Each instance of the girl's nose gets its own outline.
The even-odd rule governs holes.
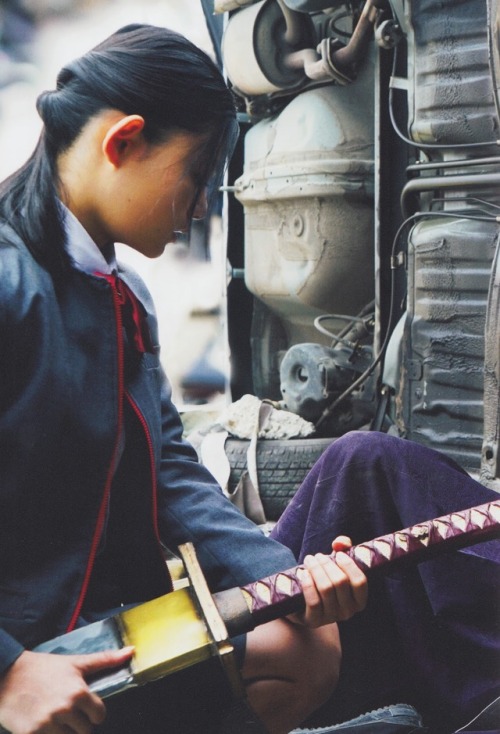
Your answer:
[[[192,218],[195,220],[199,220],[205,218],[207,211],[208,205],[207,190],[208,189],[204,188],[198,197],[193,211]]]

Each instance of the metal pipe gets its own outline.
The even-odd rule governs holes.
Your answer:
[[[332,51],[330,57],[331,43],[328,39],[324,39],[316,50],[309,48],[288,54],[285,59],[285,65],[292,69],[298,69],[303,68],[306,76],[315,81],[321,81],[333,78],[344,79],[343,83],[353,80],[356,64],[363,57],[373,32],[374,26],[381,10],[376,7],[376,0],[367,0],[357,24],[347,45]],[[277,0],[284,13],[284,0]],[[289,29],[287,20],[287,35]],[[294,21],[293,26],[297,27]]]
[[[284,0],[276,0],[284,17],[286,25],[286,29],[284,37],[285,42],[290,45],[293,46],[301,42],[302,36],[301,26],[298,13],[291,10],[284,2]]]
[[[413,179],[406,184],[402,191],[400,201],[403,214],[405,218],[410,215],[407,208],[407,198],[413,194],[433,190],[445,190],[485,186],[496,186],[500,185],[500,173],[492,173],[488,174],[482,174],[447,176],[432,176]]]
[[[447,161],[418,163],[412,164],[406,167],[407,172],[418,172],[426,170],[449,169],[459,167],[469,167],[483,165],[492,165],[496,164],[500,165],[500,157],[485,157],[487,158],[464,159],[460,159]]]
[[[285,58],[285,65],[291,69],[303,69],[306,76],[313,81],[321,81],[328,80],[331,76],[327,65],[320,55],[314,49],[310,48],[288,54]]]
[[[341,71],[351,69],[360,58],[365,51],[371,36],[380,11],[375,5],[374,0],[367,0],[364,7],[358,22],[347,45],[335,51],[332,56],[332,64]]]

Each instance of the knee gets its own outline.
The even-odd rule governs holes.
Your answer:
[[[418,478],[426,478],[432,474],[436,485],[438,476],[442,477],[442,484],[450,483],[452,474],[459,483],[464,476],[470,482],[467,472],[452,459],[437,450],[410,440],[379,432],[365,431],[354,431],[346,434],[335,441],[327,450],[331,457],[324,460],[332,466],[335,461],[336,473],[346,470],[357,471],[382,478],[382,486],[389,477],[400,479],[403,474],[408,474]]]
[[[340,669],[340,652],[336,624],[314,630],[316,634],[301,659],[301,663],[297,677],[297,689],[308,704],[307,708],[311,714],[327,701],[336,687],[338,682]],[[332,635],[331,627],[336,627]]]
[[[337,624],[330,624],[315,630],[283,620],[278,620],[257,628],[248,635],[247,651],[242,672],[250,703],[272,733],[288,732],[297,726],[323,704],[330,697],[338,681],[340,666],[340,643]]]
[[[358,454],[364,454],[378,449],[378,447],[386,448],[403,440],[385,433],[374,431],[351,431],[336,439],[332,446],[334,447],[354,456]]]
[[[289,665],[288,670],[293,672],[290,677],[294,691],[293,695],[300,701],[302,719],[306,718],[328,700],[337,685],[339,677],[341,656],[338,628],[335,623],[314,629],[297,627],[294,643],[288,650],[284,660]]]
[[[363,466],[379,464],[383,464],[388,461],[392,463],[396,457],[401,457],[408,442],[400,438],[380,432],[370,431],[351,431],[338,438],[329,446],[324,455],[326,462],[335,461],[340,468],[359,464]]]

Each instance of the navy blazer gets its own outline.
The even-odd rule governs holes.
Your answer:
[[[154,349],[127,360],[119,281],[69,268],[65,282],[56,290],[49,274],[35,260],[10,227],[2,225],[0,235],[0,674],[26,649],[77,626],[96,577],[112,579],[116,603],[137,603],[165,593],[171,586],[160,544],[173,548],[186,541],[193,542],[212,590],[239,585],[295,564],[292,552],[265,536],[229,503],[209,472],[199,464],[193,448],[182,439],[182,425],[170,397],[170,389],[160,364],[156,320],[150,296],[138,276],[121,267],[118,273],[142,302]]]

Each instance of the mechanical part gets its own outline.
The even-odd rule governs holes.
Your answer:
[[[333,81],[342,85],[350,83],[356,79],[359,66],[366,56],[368,45],[381,12],[375,0],[367,0],[357,24],[347,45],[334,38],[324,38],[316,45],[313,23],[309,16],[291,9],[283,0],[264,0],[233,15],[227,26],[223,41],[223,55],[228,76],[239,93],[250,96],[270,94],[295,88],[308,80],[319,82]]]
[[[222,40],[222,51],[228,76],[237,91],[244,95],[254,96],[268,94],[299,87],[306,78],[303,68],[294,68],[286,64],[285,59],[292,53],[315,44],[313,24],[309,16],[295,12],[273,0],[263,0],[234,14],[229,20]]]
[[[381,14],[380,4],[380,0],[367,0],[358,22],[347,45],[334,51],[332,55],[332,67],[349,77],[356,76],[357,69],[361,61],[366,56],[369,42],[373,36],[374,28]]]
[[[377,25],[375,31],[375,40],[378,46],[386,50],[390,50],[400,43],[404,36],[402,29],[398,22],[392,19],[388,19]]]
[[[373,30],[380,17],[381,12],[375,0],[366,0],[364,8],[347,45],[343,44],[336,38],[323,38],[316,49],[305,49],[290,55],[286,60],[287,65],[296,68],[303,66],[306,76],[314,81],[326,81],[331,79],[340,84],[352,83],[356,78],[359,67],[366,56],[369,43],[373,35]]]
[[[500,157],[496,156],[491,156],[492,157],[465,158],[461,158],[453,160],[428,162],[417,161],[417,163],[407,166],[407,172],[415,172],[420,173],[423,171],[429,171],[444,170],[456,168],[460,168],[479,167],[493,165],[500,165]]]
[[[395,418],[400,434],[425,445],[435,446],[471,473],[479,470],[484,418],[483,394],[485,383],[485,332],[486,306],[494,248],[499,226],[495,223],[461,218],[458,212],[456,217],[443,219],[429,214],[411,229],[408,245],[408,306],[404,327],[395,401]]]
[[[498,309],[488,299],[497,262],[493,263],[500,222],[500,93],[500,0],[390,0],[390,5],[376,0],[280,0],[291,10],[312,16],[315,42],[290,51],[282,63],[305,76],[299,86],[246,99],[252,126],[245,139],[245,165],[235,193],[245,210],[245,284],[268,311],[264,323],[273,315],[281,341],[276,349],[269,347],[274,327],[255,331],[254,342],[266,367],[265,382],[294,345],[325,344],[318,360],[305,357],[283,381],[292,408],[309,416],[322,412],[315,424],[321,435],[338,435],[337,428],[352,427],[352,417],[339,424],[353,407],[384,390],[373,427],[390,428],[406,438],[436,448],[492,486],[498,487],[499,447],[498,402],[492,398],[498,387]],[[372,361],[363,373],[348,372],[350,365],[335,362],[344,324],[324,323],[332,333],[312,329],[319,313],[355,314],[373,296],[376,302]],[[375,75],[371,75],[365,46],[375,32],[377,44],[370,43],[368,54],[376,56]],[[375,154],[361,153],[361,140],[376,144]],[[367,164],[370,159],[378,162],[373,175]],[[356,26],[363,7],[366,15]],[[391,55],[380,49],[393,48]]]
[[[335,346],[341,343],[352,349],[371,333],[368,327],[369,322],[373,327],[373,317],[366,319],[359,316],[355,317],[349,315],[331,314],[318,316],[314,321],[314,325],[317,330],[332,339]],[[340,334],[333,333],[321,325],[324,320],[342,320],[348,322],[344,330]]]
[[[372,351],[370,347],[348,348],[344,346],[334,349],[313,343],[296,345],[290,348],[283,359],[280,370],[282,396],[286,408],[313,422],[317,420],[327,406],[351,384],[359,373],[363,371],[370,362]]]
[[[353,87],[330,86],[301,93],[274,119],[261,121],[249,130],[245,139],[245,170],[238,180],[235,195],[245,208],[245,281],[248,289],[280,319],[287,338],[286,349],[293,343],[310,342],[317,337],[313,325],[314,318],[321,313],[358,313],[373,296],[373,221],[372,182],[373,170],[371,130],[368,126],[372,109],[372,75],[368,66]],[[353,277],[357,287],[352,287]]]
[[[441,176],[429,176],[413,179],[406,184],[401,195],[401,206],[404,216],[407,217],[410,213],[408,205],[408,199],[414,194],[426,191],[433,191],[466,190],[476,188],[483,188],[493,192],[498,191],[498,187],[500,183],[500,172],[494,173],[483,173]]]
[[[342,70],[340,67],[336,66],[334,58],[337,50],[341,50],[346,47],[337,39],[332,39],[326,38],[321,41],[316,50],[312,49],[306,49],[288,55],[285,61],[290,68],[297,69],[303,68],[305,74],[310,80],[318,82],[323,81],[323,82],[332,80],[339,84],[344,85],[354,81],[356,75],[352,68],[346,68]]]
[[[318,344],[298,344],[290,348],[284,358],[280,368],[281,390],[286,409],[298,414],[306,420],[315,421],[331,399],[330,395],[332,391],[339,393],[351,382],[350,373],[337,364],[331,349]]]
[[[492,394],[499,389],[491,369],[495,359],[490,348],[498,350],[498,334],[485,328],[488,320],[487,300],[492,281],[493,258],[498,235],[498,221],[494,219],[499,206],[498,112],[495,106],[495,73],[492,77],[488,54],[493,28],[488,35],[487,1],[483,0],[444,0],[438,5],[432,0],[422,0],[408,4],[408,138],[432,159],[409,169],[421,173],[402,188],[403,214],[412,212],[413,225],[408,234],[408,296],[395,383],[394,418],[399,433],[409,439],[438,449],[470,472],[494,475],[498,449],[497,416]]]
[[[443,0],[438,4],[433,0],[419,0],[408,5],[411,27],[408,36],[409,63],[408,116],[408,136],[418,147],[430,145],[447,147],[480,144],[493,145],[499,136],[499,124],[490,65],[487,8],[486,0]],[[481,154],[489,154],[485,148]]]

